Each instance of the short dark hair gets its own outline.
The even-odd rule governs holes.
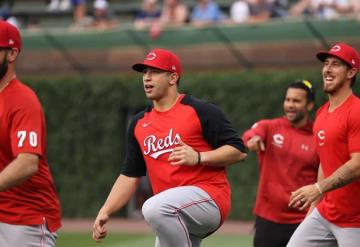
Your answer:
[[[297,80],[291,83],[290,84],[287,88],[287,89],[292,88],[297,88],[305,90],[307,94],[307,101],[310,102],[314,102],[315,100],[315,90],[311,82],[310,81],[301,79],[302,80]]]

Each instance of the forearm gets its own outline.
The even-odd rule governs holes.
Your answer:
[[[201,164],[205,165],[214,166],[228,166],[235,163],[245,159],[247,155],[248,154],[244,153],[237,149],[229,145],[225,145],[213,150],[205,152],[200,152],[201,160]]]
[[[20,154],[0,173],[0,191],[5,191],[22,183],[25,181],[37,172],[39,167],[39,157],[35,154],[31,154],[26,153]]]
[[[337,189],[346,185],[359,178],[360,176],[360,157],[359,159],[360,154],[357,154],[347,162],[336,170],[332,175],[317,182],[322,193]]]
[[[106,201],[101,209],[103,212],[110,216],[113,213],[117,211],[123,207],[128,202],[135,191],[140,180],[140,178],[136,177],[128,177],[124,175],[120,175],[113,186],[110,192]]]

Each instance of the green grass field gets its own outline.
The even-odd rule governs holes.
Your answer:
[[[150,247],[154,246],[154,235],[150,234],[110,234],[99,244],[95,243],[91,238],[90,233],[61,233],[60,231],[56,247]],[[251,236],[220,235],[216,235],[216,234],[203,240],[202,247],[248,247],[252,246],[252,240]]]

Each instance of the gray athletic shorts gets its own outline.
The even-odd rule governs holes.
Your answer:
[[[30,226],[20,225],[16,225],[8,224],[0,222],[0,246],[3,247],[55,247],[56,237],[57,239],[57,233],[53,232],[53,233],[48,230],[46,223],[39,225]]]
[[[312,213],[304,219],[305,220],[301,223],[292,236],[287,246],[288,247],[338,247],[336,246],[345,247],[360,247],[360,228],[351,228],[339,227],[331,223],[321,216],[317,209],[314,209]]]

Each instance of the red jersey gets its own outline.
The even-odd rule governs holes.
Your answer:
[[[336,170],[350,159],[350,153],[360,153],[360,99],[351,94],[344,103],[332,112],[328,112],[329,102],[325,103],[318,111],[316,120],[314,126],[314,136],[317,146],[317,150],[319,155],[322,168],[325,178],[330,176]],[[321,215],[329,221],[341,227],[360,227],[360,181],[359,179],[347,185],[332,191],[327,192],[317,207]]]
[[[229,213],[230,207],[231,193],[229,184],[227,179],[225,167],[218,167],[201,165],[195,166],[172,166],[168,160],[169,155],[180,140],[193,148],[197,151],[207,151],[212,150],[224,145],[230,145],[238,149],[243,152],[247,152],[236,131],[232,128],[230,123],[219,109],[212,104],[204,102],[189,96],[181,95],[175,105],[169,110],[161,113],[152,107],[136,115],[131,123],[128,138],[128,143],[126,159],[122,170],[122,174],[133,177],[143,176],[148,172],[149,177],[154,193],[156,194],[168,189],[180,186],[187,186],[192,185],[200,187],[208,193],[215,202],[219,208],[223,221]]]
[[[301,222],[307,213],[288,207],[291,192],[303,186],[316,182],[319,163],[315,145],[312,134],[312,122],[302,128],[294,128],[285,117],[268,120],[262,120],[254,124],[252,128],[246,131],[243,136],[244,143],[252,137],[256,135],[260,136],[264,142],[265,146],[265,151],[258,151],[259,171],[259,182],[255,206],[253,211],[255,215],[276,223],[287,224],[296,224]]]
[[[55,231],[61,226],[60,217],[60,205],[47,162],[46,153],[46,137],[45,120],[43,111],[36,95],[31,89],[14,78],[5,89],[0,94],[0,172],[21,153],[30,153],[39,155],[39,168],[38,172],[21,184],[6,191],[0,193],[0,222],[17,225],[34,225],[43,224],[46,219],[50,231]]]

